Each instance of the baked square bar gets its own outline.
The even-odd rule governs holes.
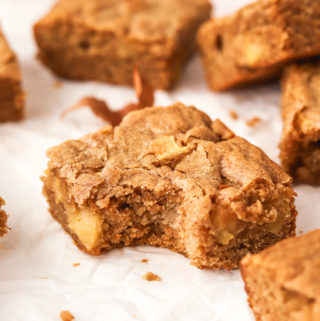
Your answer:
[[[295,182],[320,185],[320,82],[320,61],[312,63],[307,63],[300,65],[291,65],[285,71],[282,80],[282,97],[281,99],[283,124],[283,132],[280,144],[280,158],[284,169],[294,178]]]
[[[246,256],[241,262],[241,273],[245,283],[245,288],[248,295],[248,300],[257,320],[262,321],[316,321],[320,320],[320,276],[319,272],[320,266],[320,230],[315,230],[303,236],[282,241],[258,254]]]
[[[34,33],[39,49],[39,58],[58,75],[71,79],[104,81],[109,83],[131,85],[133,81],[132,74],[134,67],[137,66],[143,78],[156,88],[166,89],[172,87],[179,77],[185,64],[195,51],[196,45],[196,33],[200,25],[211,16],[211,5],[209,0],[64,0],[60,0],[49,13],[34,26]]]
[[[295,234],[295,221],[294,192],[291,187],[291,178],[259,149],[241,138],[236,136],[218,120],[212,122],[208,116],[194,108],[178,103],[167,108],[155,107],[129,113],[118,127],[106,127],[94,134],[88,135],[78,140],[68,141],[48,151],[49,165],[44,178],[44,195],[48,198],[50,213],[74,239],[79,248],[90,254],[97,255],[102,251],[130,245],[149,245],[168,248],[185,255],[199,268],[237,268],[241,257],[250,252],[255,253],[282,239]]]
[[[21,75],[20,70],[15,53],[11,50],[0,28],[0,122],[12,121],[21,120],[24,116],[24,96],[23,92],[21,88]]]
[[[0,237],[7,233],[7,230],[8,228],[6,224],[7,224],[7,221],[8,217],[5,211],[1,209],[2,206],[5,205],[5,202],[0,196]]]
[[[284,65],[293,60],[309,56],[320,54],[320,2],[312,0],[260,0],[241,9],[232,16],[210,20],[199,29],[198,41],[202,54],[203,62],[209,86],[213,91],[219,91],[236,86],[268,79],[278,75]]]

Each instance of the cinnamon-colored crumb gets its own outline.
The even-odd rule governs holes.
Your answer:
[[[60,316],[61,320],[64,321],[70,321],[74,320],[74,316],[69,312],[71,311],[66,310],[65,311],[61,311]]]
[[[145,273],[142,277],[144,279],[148,281],[161,281],[161,278],[157,275],[151,272],[149,272]]]
[[[73,263],[73,266],[76,267],[80,265],[80,263]]]
[[[239,118],[238,113],[233,110],[231,110],[229,114],[232,119],[237,120]]]
[[[62,81],[58,80],[56,80],[55,82],[54,80],[53,87],[57,89],[58,89],[62,88],[63,84]]]
[[[143,263],[147,263],[148,261],[148,259],[142,259],[141,262]]]
[[[258,117],[254,117],[250,119],[245,123],[250,127],[255,127],[260,121],[261,123],[261,119]]]

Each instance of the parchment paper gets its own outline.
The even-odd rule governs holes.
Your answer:
[[[253,317],[247,303],[242,281],[238,271],[229,272],[219,271],[202,271],[190,265],[187,259],[168,250],[149,247],[130,248],[113,251],[99,257],[92,257],[80,252],[49,214],[46,202],[41,193],[42,185],[40,179],[47,162],[45,153],[48,148],[65,140],[79,137],[102,126],[103,122],[96,118],[86,109],[69,115],[63,120],[59,118],[60,112],[87,94],[106,100],[116,109],[135,98],[133,90],[125,87],[85,82],[64,81],[60,90],[53,85],[57,79],[35,59],[36,50],[32,35],[32,24],[46,13],[54,0],[0,0],[0,19],[4,32],[19,57],[22,69],[24,87],[27,93],[27,116],[25,122],[0,124],[0,195],[7,201],[5,208],[10,215],[8,223],[12,230],[0,242],[0,321],[57,321],[61,310],[70,310],[78,321],[124,321],[128,320],[153,321],[252,321]],[[278,105],[280,90],[277,82],[257,87],[220,94],[214,94],[207,89],[201,65],[197,56],[188,66],[178,86],[171,92],[156,91],[156,104],[165,106],[177,101],[196,106],[206,112],[213,118],[220,118],[236,133],[262,148],[271,158],[277,161],[279,139],[282,127]],[[296,203],[299,212],[297,234],[320,227],[320,188],[301,185],[295,188],[298,195]],[[243,0],[215,0],[216,15],[220,16],[231,12],[248,2]],[[147,282],[140,277],[149,270],[161,277],[161,282]],[[251,129],[245,122],[253,117],[261,117],[261,122]],[[232,109],[239,114],[239,120],[234,120],[229,116]],[[149,263],[142,263],[140,259],[148,259]],[[81,263],[76,268],[72,263]]]

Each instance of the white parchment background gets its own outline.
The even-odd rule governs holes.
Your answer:
[[[57,79],[35,59],[36,50],[32,35],[32,24],[52,6],[53,0],[0,0],[0,20],[5,33],[19,57],[22,69],[24,87],[27,92],[27,119],[21,123],[0,125],[0,194],[6,201],[6,210],[10,214],[9,225],[12,229],[0,242],[0,321],[59,321],[59,312],[64,309],[70,310],[78,321],[124,321],[128,320],[169,321],[252,321],[253,317],[247,305],[243,284],[238,271],[230,272],[202,271],[190,265],[188,259],[167,250],[144,247],[116,250],[99,257],[91,257],[80,252],[56,222],[48,215],[47,205],[41,193],[42,185],[39,178],[46,167],[47,160],[45,154],[47,148],[70,138],[77,138],[102,126],[103,122],[96,118],[87,110],[77,112],[62,120],[58,118],[61,111],[87,94],[106,99],[115,109],[134,99],[133,89],[102,84],[64,81],[61,89],[52,86]],[[169,93],[158,91],[156,95],[156,104],[167,105],[177,101],[196,106],[206,112],[213,118],[220,118],[236,133],[262,148],[271,158],[277,161],[281,122],[278,104],[280,92],[277,82],[249,89],[233,91],[221,94],[214,94],[207,89],[199,59],[195,58],[188,66],[177,88]],[[305,232],[320,226],[320,189],[308,186],[296,186],[298,196],[296,202],[299,213],[297,231]],[[215,0],[216,16],[230,13],[249,1],[241,0]],[[147,282],[140,277],[147,271],[152,271],[161,277],[162,282]],[[259,117],[263,120],[254,128],[248,127],[244,122],[253,117]],[[239,120],[232,120],[229,114],[232,109],[239,114]],[[72,263],[81,263],[76,268]],[[141,262],[145,257],[149,263]]]

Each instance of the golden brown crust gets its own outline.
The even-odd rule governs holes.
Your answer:
[[[282,96],[281,100],[283,123],[283,132],[280,147],[280,159],[285,170],[294,178],[295,182],[303,183],[320,184],[320,96],[319,92],[320,80],[320,61],[312,63],[308,63],[300,65],[292,65],[285,70],[282,80]]]
[[[24,117],[24,95],[21,88],[21,75],[19,66],[16,57],[15,53],[11,50],[0,28],[0,122],[20,120]]]
[[[250,305],[257,319],[263,321],[285,320],[296,321],[315,321],[319,319],[320,315],[320,279],[319,275],[320,257],[320,230],[315,230],[303,236],[289,239],[282,241],[271,247],[255,255],[248,255],[241,262],[241,272],[246,285],[246,289]]]
[[[6,204],[5,203],[4,201],[0,196],[0,237],[7,233],[7,230],[8,228],[6,224],[7,224],[7,221],[8,217],[5,211],[1,209],[2,206]]]
[[[132,84],[132,70],[137,65],[143,78],[156,88],[166,89],[172,86],[179,76],[184,65],[195,50],[195,37],[199,26],[210,17],[211,5],[209,0],[165,0],[161,1],[153,0],[93,0],[89,1],[81,0],[60,0],[49,13],[34,26],[34,33],[39,49],[39,58],[57,74],[64,77],[85,80],[91,79],[119,84]]]
[[[295,233],[295,210],[293,202],[294,193],[291,187],[291,178],[286,174],[259,149],[241,138],[236,136],[218,120],[212,122],[208,116],[194,108],[178,103],[167,108],[155,107],[128,114],[117,128],[107,127],[96,133],[74,141],[70,141],[49,150],[49,168],[44,179],[44,192],[49,201],[51,213],[74,238],[81,249],[86,249],[74,232],[66,213],[76,213],[77,219],[83,215],[104,231],[101,242],[93,242],[94,237],[89,239],[90,247],[85,250],[91,254],[99,254],[100,250],[129,245],[145,244],[166,247],[185,255],[198,267],[236,268],[240,258],[248,252],[254,252]],[[104,224],[96,218],[104,216]],[[57,184],[60,192],[55,191]]]
[[[218,91],[237,86],[269,79],[279,74],[284,65],[291,61],[301,58],[320,54],[320,46],[318,41],[320,34],[320,5],[317,1],[307,0],[300,1],[290,0],[259,0],[237,11],[233,16],[210,20],[199,29],[198,40],[209,85],[212,90]]]

